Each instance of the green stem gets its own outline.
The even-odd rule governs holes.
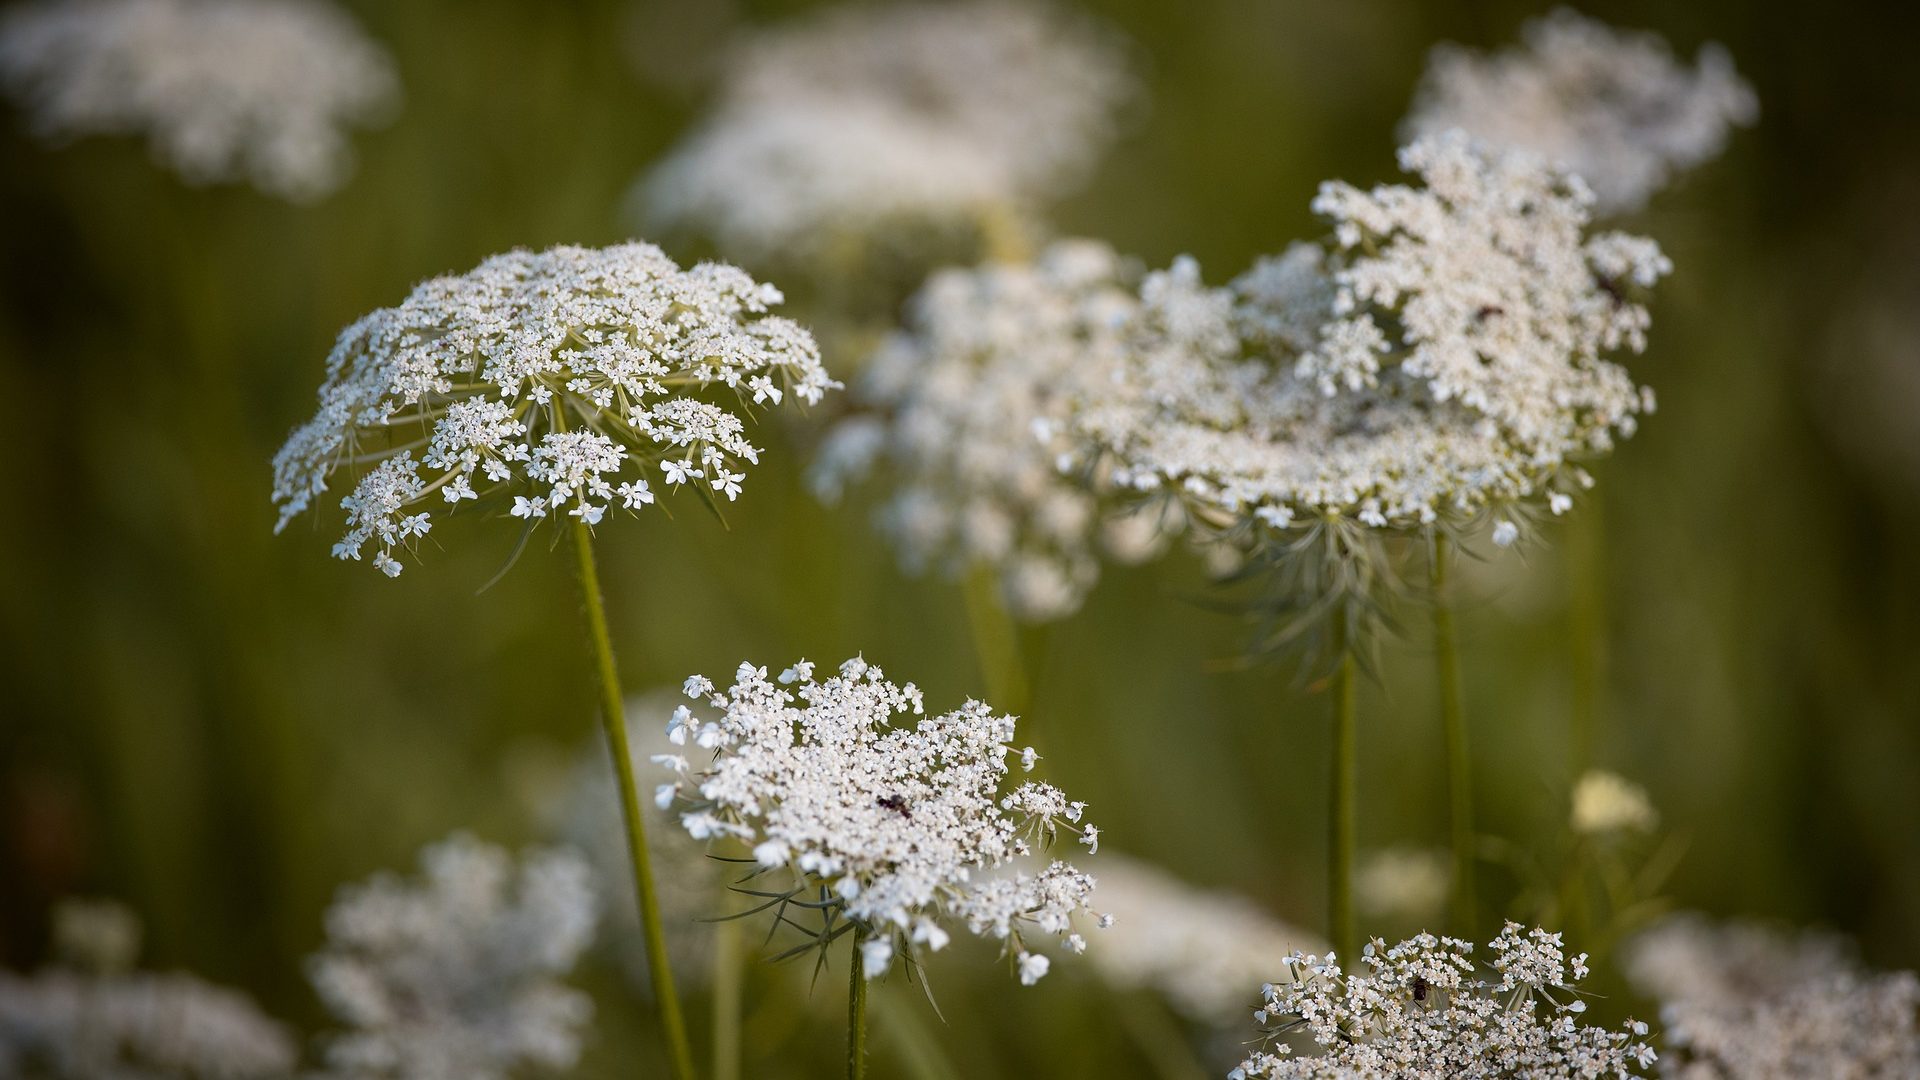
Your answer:
[[[968,625],[989,702],[997,711],[1017,716],[1025,715],[1030,700],[1030,685],[1021,655],[1018,629],[1009,616],[996,590],[994,577],[989,567],[977,566],[966,578],[964,594]]]
[[[685,1025],[669,966],[667,952],[624,715],[624,703],[609,634],[590,531],[584,521],[576,518],[571,527],[577,558],[578,578],[599,680],[603,728],[614,765],[632,864],[654,995],[667,1042],[672,1073],[676,1080],[693,1080],[695,1073]]]
[[[1591,766],[1602,707],[1603,681],[1606,667],[1604,534],[1601,500],[1591,494],[1568,532],[1567,550],[1571,582],[1569,608],[1571,697],[1569,743],[1570,776],[1577,778]]]
[[[1352,881],[1357,841],[1357,781],[1356,662],[1348,637],[1348,615],[1344,605],[1336,607],[1332,615],[1332,637],[1336,666],[1332,679],[1332,739],[1329,793],[1328,910],[1329,937],[1343,964],[1355,964],[1359,945],[1354,922]]]
[[[714,936],[713,1013],[712,1028],[714,1080],[739,1080],[741,1073],[741,1047],[743,978],[739,920],[729,919],[716,923]]]
[[[1450,541],[1443,532],[1434,531],[1429,559],[1438,690],[1445,746],[1452,864],[1452,920],[1455,934],[1474,941],[1475,903],[1475,846],[1473,822],[1471,764],[1453,611],[1447,585]]]
[[[847,1080],[864,1080],[866,1073],[867,1003],[867,981],[864,970],[863,938],[856,934],[852,945],[850,968],[847,1049]]]

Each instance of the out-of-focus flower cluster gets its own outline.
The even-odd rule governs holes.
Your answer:
[[[1842,940],[1816,932],[1793,933],[1757,923],[1714,923],[1698,915],[1677,915],[1633,940],[1627,950],[1627,972],[1638,990],[1660,1002],[1667,1049],[1663,1057],[1664,1074],[1682,1080],[1796,1080],[1815,1076],[1832,1080],[1883,1080],[1920,1075],[1920,980],[1911,972],[1876,974],[1861,969]]]
[[[137,917],[116,903],[71,900],[55,910],[55,946],[66,963],[26,977],[0,971],[0,1077],[44,1077],[54,1080],[155,1080],[196,1077],[212,1080],[271,1080],[293,1074],[298,1056],[297,1044],[289,1032],[261,1012],[244,994],[205,982],[187,973],[132,972],[140,935]]]
[[[869,978],[886,970],[897,951],[938,951],[950,941],[949,922],[1003,943],[1025,984],[1044,976],[1051,959],[1029,947],[1028,932],[1062,938],[1069,952],[1085,948],[1071,921],[1087,910],[1094,879],[1057,859],[1031,874],[1020,865],[1067,831],[1093,849],[1099,832],[1083,818],[1084,807],[1048,784],[1028,781],[1003,792],[1015,721],[974,700],[943,716],[926,717],[920,691],[888,682],[879,668],[854,658],[823,682],[814,681],[813,665],[802,660],[772,681],[764,669],[743,663],[724,692],[700,675],[686,681],[686,694],[719,714],[706,720],[684,705],[671,716],[672,741],[712,752],[704,767],[676,755],[661,762],[674,776],[656,790],[661,806],[679,804],[684,828],[697,839],[731,839],[743,845],[770,881],[787,874],[796,913],[809,905],[823,914],[822,943],[851,927],[859,932]],[[1038,756],[1030,748],[1017,753],[1023,768],[1031,769]],[[920,718],[908,726],[894,723],[903,713]],[[781,887],[776,884],[755,887],[771,896]]]
[[[821,497],[836,500],[845,484],[878,466],[890,490],[877,517],[909,573],[935,566],[957,575],[977,566],[995,570],[1006,607],[1018,617],[1036,620],[1062,617],[1077,609],[1098,576],[1099,549],[1128,560],[1149,554],[1158,531],[1143,517],[1105,517],[1092,491],[1057,468],[1056,458],[1068,448],[1059,431],[1075,394],[1092,391],[1118,365],[1139,303],[1128,266],[1108,246],[1088,240],[1052,244],[1031,264],[995,263],[938,272],[912,301],[906,327],[883,342],[855,389],[860,401],[876,410],[841,422],[825,445],[810,478]]]
[[[1494,145],[1535,151],[1577,175],[1593,188],[1601,214],[1632,211],[1679,173],[1721,154],[1731,129],[1754,122],[1758,103],[1750,87],[1736,73],[1726,51],[1714,44],[1705,45],[1691,67],[1677,59],[1665,41],[1650,33],[1617,30],[1563,8],[1523,27],[1524,46],[1487,56],[1454,46],[1436,47],[1405,127],[1410,138],[1460,128]]]
[[[1324,184],[1314,206],[1335,228],[1328,247],[1298,245],[1222,289],[1207,288],[1190,259],[1148,278],[1128,365],[1079,404],[1072,425],[1090,459],[1110,462],[1114,483],[1151,495],[1178,495],[1199,519],[1224,527],[1286,527],[1333,517],[1381,528],[1419,527],[1541,497],[1555,514],[1571,507],[1570,489],[1589,482],[1574,459],[1606,452],[1653,401],[1608,354],[1642,349],[1649,315],[1632,296],[1667,272],[1669,264],[1652,241],[1616,233],[1587,235],[1589,195],[1581,182],[1522,152],[1495,153],[1455,133],[1418,140],[1401,151],[1401,165],[1424,182],[1362,190],[1339,182]],[[1518,531],[1509,519],[1495,531],[1496,542],[1511,543]]]
[[[1572,793],[1571,825],[1575,832],[1585,835],[1602,836],[1628,831],[1642,833],[1652,832],[1659,824],[1659,816],[1645,789],[1616,774],[1601,770],[1590,770],[1579,778]]]
[[[343,501],[347,530],[333,553],[357,561],[371,544],[374,564],[391,576],[402,570],[394,551],[411,545],[431,529],[432,508],[512,494],[511,516],[533,523],[562,512],[595,525],[614,504],[634,512],[656,500],[646,472],[651,463],[669,489],[691,483],[731,502],[759,452],[745,435],[751,407],[792,398],[811,405],[832,387],[810,333],[790,320],[765,314],[782,294],[729,265],[704,263],[685,271],[651,244],[631,243],[603,249],[565,247],[495,256],[465,275],[438,277],[419,286],[399,307],[375,311],[342,332],[331,354],[316,416],[294,432],[274,460],[274,499],[281,511],[279,528],[308,507],[336,471],[372,464]],[[734,398],[733,409],[695,395],[715,386]]]
[[[1509,922],[1490,946],[1493,957],[1489,972],[1475,966],[1472,942],[1423,934],[1389,948],[1377,940],[1363,950],[1364,973],[1346,973],[1331,957],[1295,955],[1288,964],[1289,981],[1262,987],[1264,1003],[1254,1015],[1274,1040],[1294,1029],[1304,1030],[1320,1053],[1297,1057],[1285,1043],[1252,1055],[1230,1074],[1233,1080],[1261,1077],[1291,1080],[1438,1080],[1469,1077],[1538,1080],[1644,1076],[1657,1057],[1645,1040],[1647,1025],[1630,1021],[1618,1032],[1578,1023],[1586,1007],[1576,985],[1588,975],[1584,954],[1567,959],[1559,935]]]
[[[344,889],[326,914],[328,944],[311,961],[310,977],[323,1002],[344,1028],[325,1042],[325,1060],[332,1073],[354,1077],[404,1077],[410,1080],[489,1080],[511,1076],[526,1065],[571,1069],[580,1053],[580,1031],[592,1014],[591,999],[561,982],[592,937],[598,908],[588,867],[578,855],[562,850],[531,852],[518,865],[506,851],[457,834],[423,851],[418,881],[385,874]]]
[[[1135,90],[1122,48],[1105,28],[1066,12],[1009,0],[972,0],[968,2],[847,6],[763,33],[745,42],[729,60],[713,114],[644,180],[638,195],[653,225],[706,231],[729,255],[754,263],[816,254],[845,237],[926,226],[968,225],[989,208],[1024,208],[1078,183],[1115,133],[1118,111]]]
[[[1316,938],[1281,922],[1241,896],[1196,888],[1149,864],[1111,853],[1102,853],[1100,871],[1100,904],[1115,922],[1100,938],[1100,947],[1087,955],[1090,967],[1106,982],[1121,989],[1144,988],[1157,992],[1184,1015],[1199,1024],[1221,1029],[1244,1022],[1247,988],[1285,969],[1289,960],[1304,948],[1319,948]]]
[[[9,11],[0,22],[0,84],[26,107],[39,134],[61,140],[92,134],[145,135],[155,156],[195,185],[246,180],[264,192],[302,202],[334,191],[349,173],[352,155],[342,128],[375,120],[396,101],[398,86],[387,52],[368,39],[347,13],[324,0],[46,0]]]

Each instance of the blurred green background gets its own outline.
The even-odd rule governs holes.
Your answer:
[[[529,792],[595,735],[594,696],[565,553],[534,549],[494,588],[476,593],[511,554],[512,532],[451,527],[398,582],[329,558],[331,516],[271,535],[268,457],[310,407],[336,330],[427,278],[511,247],[623,240],[625,188],[701,109],[700,61],[738,27],[798,12],[800,4],[351,3],[397,60],[406,102],[392,125],[354,137],[360,169],[344,191],[305,209],[239,189],[187,190],[125,138],[50,149],[29,140],[17,109],[1,113],[0,456],[16,488],[1,536],[0,964],[29,968],[43,955],[47,904],[71,893],[124,897],[148,920],[147,962],[245,986],[273,1012],[312,1027],[321,1017],[301,972],[336,884],[412,862],[417,847],[460,827],[509,843],[542,839]],[[1581,610],[1598,617],[1606,648],[1593,759],[1646,785],[1687,854],[1668,890],[1680,905],[1829,925],[1857,935],[1875,965],[1920,965],[1920,217],[1920,92],[1905,39],[1876,14],[1721,1],[1590,5],[1586,12],[1621,26],[1659,29],[1685,54],[1721,40],[1761,96],[1761,123],[1625,225],[1663,243],[1678,268],[1656,297],[1651,349],[1633,365],[1662,407],[1598,474],[1599,499],[1529,552],[1474,567],[1462,627],[1482,829],[1549,861],[1564,842]],[[1432,43],[1506,44],[1531,4],[1088,2],[1137,42],[1151,99],[1088,189],[1056,210],[1060,233],[1100,236],[1156,265],[1189,251],[1217,282],[1317,227],[1307,205],[1320,179],[1388,179],[1398,122]],[[1111,570],[1085,611],[1044,635],[1029,725],[1054,782],[1089,802],[1109,842],[1202,884],[1234,888],[1302,927],[1321,924],[1326,706],[1281,669],[1233,670],[1246,627],[1205,607],[1200,574],[1179,557],[1143,570]],[[898,576],[860,501],[830,512],[799,484],[824,416],[764,430],[769,455],[724,529],[692,502],[603,531],[601,550],[624,676],[631,690],[756,663],[866,655],[946,708],[983,691],[956,586]],[[1130,1076],[1139,1066],[1087,982],[1054,977],[1014,1000],[1001,970],[954,960],[935,970],[949,1026],[937,1036],[965,1075]],[[1428,647],[1416,612],[1363,699],[1362,845],[1437,846],[1446,828]],[[823,979],[809,1019],[750,1040],[749,1075],[803,1074],[837,1060],[839,988]],[[587,971],[602,1000],[586,1075],[610,1074],[647,1024],[646,1008],[605,971]],[[1602,587],[1586,608],[1564,553],[1604,530]],[[750,1023],[796,991],[760,977],[749,992]],[[1511,878],[1487,870],[1488,916],[1515,893]],[[939,1029],[911,989],[876,1006],[907,1011]]]

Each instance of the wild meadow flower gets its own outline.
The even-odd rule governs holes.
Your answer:
[[[1583,835],[1600,836],[1626,831],[1648,833],[1658,827],[1659,816],[1644,788],[1616,774],[1602,770],[1590,770],[1579,778],[1572,793],[1571,825],[1574,831]]]
[[[638,912],[614,774],[609,771],[605,741],[597,738],[573,765],[547,815],[555,839],[587,858],[605,913],[599,924],[602,939],[609,944],[636,988],[650,993],[645,936]],[[673,969],[682,982],[703,986],[713,973],[715,924],[709,921],[725,890],[726,864],[708,857],[706,843],[692,839],[662,810],[656,819],[669,827],[648,830],[648,843],[655,867],[660,914]],[[660,689],[629,697],[626,708],[629,751],[634,770],[647,773],[665,757],[685,753],[669,741],[663,729],[649,718],[672,711],[678,690]]]
[[[756,406],[816,402],[832,387],[810,333],[789,320],[766,313],[782,294],[732,267],[707,262],[684,271],[652,244],[632,243],[601,249],[567,246],[495,256],[468,273],[422,283],[400,306],[373,312],[342,332],[331,354],[317,412],[276,454],[274,494],[282,528],[326,491],[337,470],[361,475],[342,503],[348,529],[333,551],[337,558],[370,561],[391,577],[401,572],[399,558],[431,530],[436,511],[455,513],[463,502],[483,503],[531,528],[550,517],[599,524],[608,513],[638,513],[665,493],[689,485],[713,502],[732,502],[760,451],[747,439],[746,424]]]
[[[1253,1015],[1267,1030],[1270,1048],[1253,1054],[1229,1075],[1235,1080],[1255,1077],[1340,1080],[1400,1080],[1404,1078],[1506,1078],[1526,1080],[1645,1076],[1657,1057],[1646,1041],[1647,1025],[1631,1020],[1618,1031],[1579,1024],[1586,1005],[1577,984],[1588,976],[1585,954],[1567,958],[1560,935],[1510,922],[1490,944],[1491,965],[1477,965],[1471,941],[1422,934],[1389,948],[1376,938],[1360,955],[1361,971],[1345,971],[1332,956],[1295,955],[1287,965],[1288,980],[1262,987],[1263,1004]],[[1318,1053],[1301,1057],[1279,1039],[1296,1030],[1308,1036]]]
[[[1284,970],[1289,959],[1303,948],[1320,949],[1316,938],[1278,920],[1247,899],[1229,892],[1200,889],[1153,865],[1115,853],[1102,852],[1099,891],[1101,907],[1113,918],[1113,926],[1100,936],[1099,947],[1086,954],[1089,967],[1105,982],[1120,989],[1143,988],[1156,992],[1189,1020],[1211,1028],[1224,1028],[1244,1022],[1245,988]]]
[[[878,471],[887,493],[877,518],[910,574],[935,568],[957,577],[977,569],[993,573],[1004,608],[1018,618],[1037,621],[1061,618],[1076,611],[1098,576],[1100,551],[1129,560],[1151,553],[1157,534],[1143,518],[1103,515],[1095,493],[1057,468],[1056,458],[1068,449],[1061,430],[1075,393],[1092,390],[1119,362],[1138,303],[1127,265],[1111,248],[1095,241],[1060,241],[1029,264],[988,263],[973,269],[943,269],[928,280],[910,304],[905,327],[886,338],[862,373],[854,395],[873,410],[847,418],[833,429],[809,478],[818,495],[833,502],[849,482]]]
[[[1759,111],[1753,89],[1737,75],[1726,51],[1715,43],[1704,46],[1691,66],[1676,57],[1668,44],[1654,33],[1617,30],[1563,7],[1522,27],[1523,46],[1488,55],[1450,45],[1435,48],[1404,129],[1410,138],[1460,128],[1494,145],[1528,150],[1548,158],[1584,179],[1595,191],[1597,211],[1608,215],[1635,210],[1675,176],[1722,153],[1731,128],[1753,124]]]
[[[567,1070],[579,1059],[582,1028],[592,1016],[591,999],[561,982],[593,936],[598,907],[587,865],[577,854],[561,849],[530,852],[519,861],[498,847],[458,834],[424,849],[417,880],[386,874],[343,888],[326,914],[327,944],[310,962],[311,982],[343,1029],[326,1038],[325,1059],[331,1074],[355,1077],[505,1078],[528,1066]]]
[[[274,1080],[294,1074],[298,1056],[297,1043],[283,1026],[266,1016],[245,994],[202,981],[189,974],[133,971],[139,936],[138,919],[120,905],[89,901],[65,903],[55,910],[56,946],[67,962],[26,977],[0,971],[0,1075],[78,1080],[109,1078],[241,1080]]]
[[[1793,932],[1755,922],[1713,922],[1698,914],[1671,917],[1628,943],[1625,968],[1636,989],[1660,1002],[1667,1049],[1662,1057],[1664,1074],[1684,1080],[1795,1080],[1806,1077],[1859,1080],[1920,1076],[1920,980],[1913,972],[1873,973],[1862,969],[1844,940],[1819,932]]]
[[[1132,98],[1135,84],[1121,46],[1103,26],[1062,10],[1007,0],[972,0],[952,4],[848,5],[752,36],[727,59],[714,111],[676,151],[644,178],[636,194],[651,225],[707,232],[728,255],[753,263],[812,256],[840,241],[893,229],[970,227],[988,209],[1020,210],[1077,185],[1115,133],[1119,108]]]
[[[1446,853],[1430,849],[1389,848],[1366,852],[1359,861],[1354,884],[1356,901],[1360,911],[1373,919],[1393,919],[1418,925],[1440,917],[1444,911],[1449,890],[1449,867]]]
[[[350,172],[352,155],[343,129],[380,119],[398,98],[398,85],[388,53],[369,39],[346,11],[324,0],[41,0],[9,11],[0,20],[0,85],[25,108],[38,135],[59,142],[94,134],[144,136],[156,157],[192,185],[247,182],[264,192],[293,201],[313,200],[336,189]]]

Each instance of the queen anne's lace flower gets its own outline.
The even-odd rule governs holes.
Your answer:
[[[770,681],[765,669],[742,663],[731,688],[723,692],[698,675],[687,681],[686,692],[721,714],[704,720],[686,705],[676,710],[668,727],[672,741],[712,751],[710,764],[668,763],[675,779],[660,792],[663,802],[678,794],[684,828],[696,838],[734,838],[766,872],[757,892],[811,905],[824,916],[823,940],[851,925],[863,943],[869,978],[884,971],[898,953],[936,952],[949,941],[948,923],[960,923],[976,935],[1002,941],[1024,984],[1044,976],[1049,962],[1026,941],[1031,933],[1063,938],[1077,952],[1071,919],[1086,910],[1094,879],[1059,860],[1030,873],[1021,864],[1064,830],[1091,846],[1098,833],[1083,821],[1084,806],[1049,785],[1027,781],[1003,793],[1015,721],[974,700],[942,716],[926,717],[919,690],[890,684],[879,669],[855,658],[824,682],[814,682],[812,664],[802,661]],[[923,716],[911,726],[895,726],[896,715]],[[803,908],[780,905],[783,916],[794,920]],[[791,874],[791,886],[778,885],[780,873]]]
[[[241,993],[206,983],[185,973],[161,974],[131,971],[140,937],[138,919],[118,903],[67,901],[55,910],[56,947],[70,966],[45,969],[31,978],[0,972],[0,1077],[42,1077],[52,1080],[158,1080],[165,1078],[220,1080],[276,1080],[293,1074],[298,1055],[293,1037]]]
[[[1593,187],[1603,214],[1634,210],[1675,175],[1719,155],[1731,127],[1750,125],[1758,114],[1753,90],[1738,77],[1725,50],[1707,44],[1692,67],[1677,60],[1668,44],[1652,33],[1619,31],[1565,8],[1524,26],[1525,47],[1485,56],[1454,46],[1436,47],[1405,127],[1411,137],[1460,128],[1495,145],[1531,150],[1561,164]]]
[[[1091,389],[1118,364],[1127,326],[1139,307],[1124,264],[1107,246],[1087,240],[1054,243],[1033,265],[994,263],[970,270],[946,269],[929,280],[911,305],[907,327],[884,342],[863,375],[857,394],[878,411],[844,420],[829,439],[811,477],[817,492],[828,499],[881,458],[891,491],[878,517],[909,573],[935,566],[956,574],[981,565],[996,571],[1008,610],[1025,619],[1057,618],[1075,611],[1098,575],[1097,543],[1119,557],[1138,558],[1151,550],[1138,519],[1103,520],[1093,493],[1055,467],[1067,445],[1059,432],[1077,388]]]
[[[246,180],[267,193],[295,200],[313,199],[335,189],[349,172],[351,155],[341,127],[368,122],[387,110],[397,95],[397,83],[386,51],[369,41],[346,13],[325,0],[47,0],[10,11],[0,23],[0,83],[26,106],[39,133],[54,140],[92,134],[144,134],[158,157],[193,184]]]
[[[653,464],[668,489],[691,483],[731,502],[759,451],[747,439],[743,412],[792,398],[811,405],[832,387],[810,333],[789,320],[764,314],[782,295],[732,267],[704,262],[684,272],[652,244],[634,243],[603,249],[568,247],[495,256],[467,274],[422,283],[401,305],[365,316],[342,333],[331,355],[316,417],[294,432],[273,462],[280,528],[308,507],[335,470],[376,461],[342,502],[348,529],[333,553],[357,561],[371,544],[374,564],[391,576],[401,572],[395,553],[429,531],[435,506],[452,511],[464,500],[495,499],[528,524],[562,513],[595,524],[614,506],[634,512],[656,500],[646,469]],[[733,409],[690,395],[724,387]]]
[[[1406,848],[1388,848],[1364,853],[1355,875],[1354,889],[1357,903],[1363,913],[1374,918],[1399,920],[1402,925],[1423,925],[1443,915],[1450,885],[1450,868],[1446,852],[1430,849]]]
[[[1616,774],[1600,770],[1590,770],[1579,778],[1572,795],[1571,824],[1574,831],[1588,835],[1604,835],[1622,831],[1649,832],[1658,826],[1659,816],[1645,789]]]
[[[526,1064],[567,1070],[579,1058],[580,1030],[592,1013],[591,999],[560,982],[594,934],[596,903],[587,866],[577,855],[563,851],[533,852],[517,867],[508,853],[460,834],[424,850],[421,881],[382,875],[343,890],[327,914],[328,946],[311,961],[311,979],[327,1007],[346,1029],[327,1040],[326,1061],[335,1073],[355,1077],[405,1077],[411,1080],[486,1080],[514,1075]]]
[[[1475,966],[1472,942],[1423,934],[1389,948],[1377,939],[1362,952],[1366,974],[1345,972],[1332,958],[1296,954],[1287,964],[1289,981],[1262,987],[1263,1004],[1254,1016],[1274,1037],[1301,1028],[1322,1052],[1297,1058],[1286,1044],[1253,1054],[1229,1075],[1235,1080],[1257,1077],[1338,1080],[1536,1080],[1641,1077],[1656,1059],[1645,1040],[1647,1025],[1630,1021],[1618,1032],[1577,1023],[1586,1007],[1575,984],[1587,976],[1584,955],[1566,958],[1559,935],[1510,923],[1491,944],[1493,959],[1489,972]]]
[[[653,993],[633,883],[631,855],[604,739],[595,738],[568,774],[564,790],[551,809],[551,820],[558,838],[584,854],[593,868],[606,915],[601,924],[603,938],[613,947],[637,992]],[[690,838],[664,810],[655,810],[659,818],[648,823],[647,834],[661,921],[676,982],[682,986],[705,983],[713,958],[713,925],[708,921],[724,892],[726,864],[708,857],[705,843]],[[660,725],[638,719],[670,712],[678,692],[666,688],[629,698],[625,708],[634,771],[643,776],[656,765],[675,762],[686,754],[685,748],[672,745]]]
[[[1879,1080],[1920,1075],[1920,980],[1911,971],[1877,975],[1860,969],[1842,940],[1819,933],[1793,934],[1755,923],[1713,923],[1695,914],[1674,917],[1637,937],[1627,949],[1627,972],[1639,991],[1660,1001],[1668,1049],[1663,1056],[1664,1074],[1684,1080],[1796,1080],[1815,1076],[1828,1080]]]
[[[1630,296],[1670,269],[1653,242],[1617,234],[1585,237],[1588,196],[1582,184],[1525,153],[1492,154],[1457,134],[1419,140],[1401,152],[1402,166],[1425,180],[1423,187],[1324,185],[1314,206],[1335,225],[1331,251],[1303,245],[1260,264],[1226,289],[1207,288],[1190,259],[1147,279],[1126,367],[1077,404],[1073,427],[1094,457],[1112,461],[1114,481],[1143,492],[1177,494],[1205,521],[1284,528],[1296,522],[1345,517],[1371,527],[1407,527],[1474,515],[1491,506],[1544,494],[1555,513],[1571,504],[1561,486],[1588,482],[1569,460],[1608,450],[1653,403],[1606,354],[1642,348],[1649,316]]]
[[[970,219],[988,206],[1023,205],[1077,183],[1113,135],[1117,109],[1134,90],[1122,52],[1102,28],[1041,6],[1004,0],[851,6],[759,34],[730,57],[714,115],[645,180],[640,196],[654,223],[704,229],[737,258],[760,260],[816,249],[833,238],[900,223],[945,224]]]
[[[1285,969],[1288,960],[1302,948],[1318,948],[1315,937],[1285,925],[1239,895],[1197,889],[1158,868],[1120,855],[1102,854],[1099,899],[1115,922],[1088,958],[1090,968],[1115,987],[1153,989],[1194,1022],[1221,1029],[1243,1023],[1246,988]]]

